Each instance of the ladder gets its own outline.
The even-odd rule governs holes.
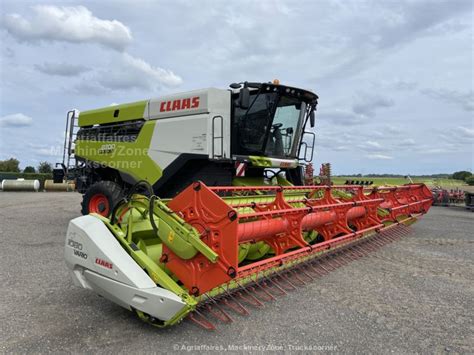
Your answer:
[[[74,152],[75,148],[75,141],[77,133],[79,127],[76,123],[78,115],[78,110],[70,110],[67,114],[64,141],[63,158],[62,165],[65,174],[65,178],[67,179],[69,170],[74,168],[76,164]]]

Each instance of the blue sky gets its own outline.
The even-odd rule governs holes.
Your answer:
[[[424,174],[474,169],[473,21],[473,6],[470,0],[430,1],[403,0],[399,1],[238,1],[63,1],[59,2],[7,1],[1,1],[0,35],[0,160],[14,156],[21,161],[21,166],[34,165],[43,160],[60,161],[66,112],[73,108],[83,110],[205,87],[225,88],[234,81],[267,81],[277,78],[283,83],[312,90],[320,96],[317,118],[315,165],[331,161],[334,173],[383,173]]]

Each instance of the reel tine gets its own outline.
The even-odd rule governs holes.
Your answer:
[[[353,261],[358,259],[359,257],[353,252],[353,248],[348,248],[347,251],[348,257]]]
[[[403,236],[401,225],[398,225],[392,229],[392,232],[395,237],[395,239],[399,239],[402,235]]]
[[[240,291],[239,296],[248,303],[254,306],[259,307],[264,307],[264,304],[253,295],[250,293],[248,289],[236,281],[236,282],[239,286],[240,290],[241,290],[246,293],[247,296],[244,296]],[[250,299],[250,300],[246,297],[248,296]]]
[[[297,280],[300,285],[306,285],[306,282],[303,281],[296,272],[295,270],[288,270],[288,273],[287,271],[286,275],[290,280],[290,275],[291,275]]]
[[[369,250],[371,252],[376,252],[379,248],[378,246],[373,243],[371,242],[373,241],[367,240],[365,244],[367,250]]]
[[[385,231],[384,235],[383,233],[383,238],[387,240],[388,242],[392,242],[396,240],[397,239],[393,230],[392,228],[391,230]]]
[[[340,259],[344,264],[345,265],[349,264],[352,260],[347,254],[347,246],[345,249],[340,251],[339,255]]]
[[[273,278],[271,279],[265,276],[265,280],[271,284],[277,289],[279,290],[281,295],[286,295],[287,293]]]
[[[397,232],[400,237],[405,237],[407,235],[405,229],[401,226],[403,225],[399,225],[397,229]]]
[[[272,280],[275,282],[281,287],[286,290],[295,290],[296,288],[295,286],[291,284],[291,282],[286,279],[280,274],[274,276],[276,277]],[[284,283],[290,286],[290,288],[286,288],[282,285],[276,280],[274,279],[277,278],[277,277],[281,279]]]
[[[357,246],[358,245],[355,245],[348,248],[349,253],[352,255],[354,261],[355,260],[356,260],[366,255],[362,253]]]
[[[197,310],[195,310],[189,314],[188,318],[193,322],[198,325],[207,330],[212,331],[216,330],[216,328],[213,323],[208,320],[203,314],[196,309]]]
[[[393,239],[389,237],[386,233],[382,233],[384,234],[379,234],[378,239],[384,242],[385,244],[393,242]]]
[[[223,289],[226,295],[223,299],[224,304],[233,310],[237,313],[243,315],[248,315],[250,314],[248,310],[240,303],[236,300],[234,296],[226,289],[221,286],[220,288]]]
[[[379,250],[382,246],[381,244],[374,240],[374,238],[370,238],[367,242],[371,244],[373,246],[375,250],[373,251],[375,251]]]
[[[403,224],[401,225],[400,225],[404,231],[406,233],[408,234],[406,235],[409,235],[413,233],[413,228],[412,230],[411,226],[408,226]]]
[[[206,305],[205,306],[207,311],[216,318],[221,321],[225,323],[229,323],[233,322],[233,320],[226,312],[216,305],[210,306],[212,305],[208,304]],[[217,313],[214,309],[214,306],[218,310]]]
[[[223,298],[223,303],[235,312],[241,315],[246,316],[250,314],[250,312],[241,304],[233,297],[231,299],[227,298]]]
[[[409,236],[407,235],[411,234],[411,229],[408,227],[402,224],[400,224],[399,227],[399,231],[402,236],[402,237]]]
[[[317,269],[315,265],[313,265],[318,263],[314,261],[311,261],[308,265],[311,269],[312,270],[320,277],[322,277],[328,274],[328,272],[322,271]]]
[[[371,242],[375,244],[380,248],[384,246],[385,245],[381,243],[378,239],[373,237],[372,239],[371,237]]]
[[[257,289],[262,292],[267,296],[268,296],[267,301],[273,301],[277,299],[261,285],[257,282],[255,284],[255,290],[257,290]]]
[[[391,229],[389,235],[388,233],[387,237],[391,242],[398,240],[401,236],[398,231],[397,228],[398,227],[395,227]]]
[[[382,247],[383,247],[393,242],[395,240],[386,237],[383,239],[377,240]]]
[[[285,284],[290,286],[289,290],[296,290],[296,286],[291,283],[291,281],[285,273],[282,273],[278,275],[282,279]]]
[[[298,268],[299,272],[300,272],[311,281],[312,281],[315,279],[310,275],[301,267],[302,268]]]
[[[317,261],[316,260],[317,265],[318,265],[327,273],[325,274],[329,274],[332,270],[330,270],[326,269],[322,263],[323,262]]]
[[[329,256],[329,260],[336,264],[336,267],[339,268],[344,266],[344,264],[338,259],[339,255],[337,254],[333,254]]]
[[[329,259],[329,256],[327,256],[327,258],[326,256],[322,262],[325,262],[327,266],[329,266],[333,269],[330,271],[332,271],[336,270],[339,266],[336,264],[335,266],[331,261],[333,260]]]
[[[348,255],[347,256],[345,251],[344,251],[340,253],[340,257],[343,261],[344,263],[345,261],[345,265],[349,264],[352,260]]]
[[[213,303],[213,307],[209,304],[206,305],[207,310],[215,317],[225,323],[229,323],[233,322],[233,320],[218,304],[215,299],[208,295],[204,295],[209,299],[209,301]],[[217,312],[212,308],[214,307],[219,311]]]
[[[378,243],[382,246],[384,246],[392,242],[394,240],[392,240],[385,235],[383,236],[376,236],[378,237],[373,239],[376,239]]]

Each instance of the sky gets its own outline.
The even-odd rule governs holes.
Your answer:
[[[53,163],[61,161],[66,114],[69,109],[85,110],[207,87],[227,88],[231,82],[252,81],[266,82],[278,78],[281,83],[314,91],[320,96],[316,121],[315,167],[327,161],[332,164],[333,174],[381,173],[416,174],[446,173],[474,169],[473,2],[469,0],[404,0],[228,1],[124,1],[18,1],[0,0],[0,159],[15,157],[20,160],[22,168],[46,160]]]

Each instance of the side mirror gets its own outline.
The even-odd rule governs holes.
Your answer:
[[[315,125],[315,112],[313,109],[310,113],[310,126],[312,129]]]
[[[247,109],[249,108],[250,100],[250,91],[248,87],[244,86],[241,90],[239,96],[239,105],[241,109]]]

